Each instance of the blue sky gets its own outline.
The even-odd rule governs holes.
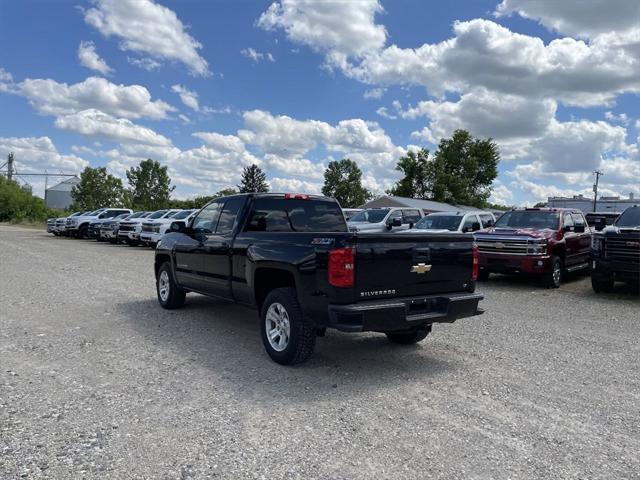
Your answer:
[[[355,0],[351,1],[287,0],[273,2],[109,0],[55,1],[0,2],[0,29],[12,47],[0,49],[0,155],[15,151],[19,172],[78,172],[87,165],[104,165],[123,178],[125,170],[148,156],[168,165],[180,197],[212,192],[237,184],[242,167],[257,162],[266,171],[273,190],[319,192],[325,165],[332,160],[350,156],[363,168],[365,186],[381,194],[398,178],[394,163],[409,149],[425,147],[434,152],[437,141],[459,127],[496,140],[503,156],[492,200],[510,205],[532,203],[553,195],[590,194],[593,169],[602,169],[601,192],[612,195],[640,194],[640,157],[638,150],[640,71],[640,5],[632,0],[595,0],[589,3],[536,0],[451,1],[447,2]],[[38,194],[44,183],[30,180]]]

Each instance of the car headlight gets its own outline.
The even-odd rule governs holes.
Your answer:
[[[527,254],[536,255],[541,255],[546,254],[547,250],[547,239],[537,240],[528,244],[527,249]]]

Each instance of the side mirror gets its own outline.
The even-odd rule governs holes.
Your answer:
[[[574,231],[577,233],[584,233],[585,231],[585,226],[583,225],[577,225],[574,227]]]
[[[184,233],[187,229],[185,222],[181,221],[176,221],[172,222],[169,228],[169,232]]]
[[[566,232],[572,232],[574,231],[574,227],[572,226],[564,226],[563,231]]]

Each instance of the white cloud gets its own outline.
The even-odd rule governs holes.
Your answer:
[[[225,135],[215,132],[196,132],[191,135],[197,138],[201,139],[206,145],[215,149],[221,152],[231,152],[242,153],[246,150],[243,142],[236,135]]]
[[[276,155],[268,154],[265,157],[266,165],[271,169],[281,172],[293,177],[304,177],[318,179],[322,179],[324,174],[325,167],[324,163],[318,162],[314,162],[310,160],[302,158],[283,158]]]
[[[568,105],[591,106],[610,103],[621,92],[640,92],[640,60],[629,47],[637,38],[599,38],[590,43],[569,38],[555,39],[546,46],[540,38],[519,34],[488,20],[475,19],[454,24],[455,37],[436,44],[425,44],[415,49],[392,46],[370,53],[357,65],[343,64],[344,73],[363,82],[384,85],[423,85],[434,95],[442,95],[445,91],[464,92],[481,87],[492,91],[535,98],[554,98]]]
[[[327,53],[327,59],[330,64],[341,64],[347,56],[361,56],[372,50],[381,48],[386,40],[386,30],[383,26],[375,24],[375,15],[384,11],[378,0],[336,1],[292,0],[283,0],[273,3],[258,19],[258,26],[267,30],[283,29],[291,42],[307,45],[316,50]]]
[[[90,164],[83,159],[74,155],[63,155],[59,153],[52,140],[46,136],[40,137],[0,137],[0,158],[6,158],[9,152],[13,152],[15,156],[16,166],[18,172],[29,173],[42,173],[46,170],[51,173],[56,173],[60,172],[69,173],[77,173]]]
[[[59,83],[51,79],[26,79],[18,85],[17,93],[28,98],[31,104],[41,113],[49,115],[61,115],[75,113],[87,109],[94,108],[115,116],[135,119],[139,118],[162,119],[167,118],[168,113],[176,109],[160,99],[153,101],[149,92],[145,87],[138,85],[116,85],[100,77],[90,77],[82,82],[71,85],[64,83]]]
[[[381,116],[381,117],[393,120],[397,119],[397,116],[393,114],[389,113],[388,109],[385,107],[379,107],[376,111],[377,115]]]
[[[256,51],[254,48],[249,47],[249,48],[242,49],[240,53],[247,58],[257,63],[264,60],[267,60],[274,63],[275,60],[271,53],[269,52],[264,53]]]
[[[149,71],[154,71],[160,68],[162,65],[161,63],[151,58],[147,57],[139,58],[127,57],[127,62],[132,65],[143,69]]]
[[[95,109],[89,109],[72,114],[59,116],[55,121],[55,127],[74,132],[84,136],[103,138],[117,142],[143,144],[161,146],[170,146],[172,141],[148,128],[135,124],[127,119],[117,118]]]
[[[381,88],[373,88],[365,91],[363,95],[364,100],[365,99],[381,99],[384,94],[386,90],[387,89]]]
[[[104,75],[108,75],[112,73],[113,69],[107,65],[106,61],[99,56],[94,43],[90,41],[81,41],[78,50],[78,57],[81,64],[82,65],[88,68],[99,72]]]
[[[507,15],[516,13],[523,17],[538,21],[548,29],[575,37],[591,38],[600,34],[631,29],[640,25],[640,3],[633,0],[594,0],[582,1],[577,4],[572,2],[552,0],[502,0],[496,11],[497,16]]]
[[[178,94],[183,104],[192,109],[198,112],[200,111],[200,107],[197,92],[189,90],[185,87],[181,85],[177,84],[171,87],[172,91]]]
[[[321,194],[322,183],[316,182],[311,182],[294,178],[273,177],[269,179],[268,182],[273,192],[294,192],[314,194]]]
[[[610,111],[606,111],[605,114],[605,119],[612,123],[617,123],[627,127],[628,123],[629,125],[630,119],[625,112],[617,115]]]
[[[184,63],[194,75],[205,76],[209,74],[207,61],[197,52],[203,47],[200,43],[187,33],[186,29],[173,10],[148,0],[93,0],[94,7],[87,9],[84,13],[85,22],[95,28],[106,37],[115,36],[121,40],[119,47],[123,50],[146,54],[157,60],[170,60]]]

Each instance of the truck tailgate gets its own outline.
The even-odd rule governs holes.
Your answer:
[[[355,291],[356,301],[370,300],[380,298],[405,297],[464,291],[469,287],[473,268],[473,236],[466,234],[430,234],[426,233],[406,234],[383,234],[359,234],[355,237],[356,249],[355,276]]]

